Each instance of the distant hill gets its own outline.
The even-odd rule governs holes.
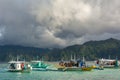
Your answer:
[[[3,45],[5,46],[0,46],[0,61],[4,61],[15,60],[18,55],[19,59],[25,60],[40,59],[41,57],[42,56],[46,54],[44,53],[47,53],[51,50],[47,49],[39,48],[31,47],[27,47],[15,45]]]
[[[67,47],[62,50],[62,55],[64,55],[64,57],[67,56],[71,57],[70,56],[70,54],[74,54],[77,55],[78,58],[84,56],[85,56],[85,58],[89,60],[93,60],[99,58],[109,58],[107,57],[116,58],[116,57],[120,58],[120,40],[115,40],[117,39],[110,38],[110,39],[98,41],[91,41],[87,42],[82,45],[75,45]]]
[[[111,38],[110,39],[98,41],[90,41],[85,43],[81,45],[75,45],[69,46],[63,49],[56,49],[58,48],[52,49],[47,49],[31,47],[16,46],[12,45],[8,45],[0,46],[0,61],[8,61],[13,59],[15,60],[18,54],[20,60],[21,59],[24,60],[24,59],[29,61],[30,60],[36,59],[40,59],[52,61],[57,61],[62,59],[65,60],[69,60],[71,57],[71,55],[76,56],[76,58],[82,58],[83,56],[88,60],[92,60],[100,58],[107,58],[109,57],[114,58],[118,57],[120,60],[120,40],[115,39]]]

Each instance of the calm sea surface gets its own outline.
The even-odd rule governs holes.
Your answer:
[[[96,70],[88,71],[84,72],[78,71],[64,71],[66,72],[58,71],[31,71],[31,73],[16,73],[8,72],[5,70],[7,66],[7,64],[0,64],[0,80],[120,80],[120,69],[112,69]]]

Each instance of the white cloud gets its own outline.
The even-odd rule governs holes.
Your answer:
[[[111,37],[115,38],[120,39],[120,26],[119,28],[120,22],[120,1],[118,0],[0,0],[0,44],[12,44],[29,46],[42,47],[62,47],[75,44],[80,44],[90,40],[101,40],[106,39]],[[3,25],[5,26],[3,28],[2,24]]]

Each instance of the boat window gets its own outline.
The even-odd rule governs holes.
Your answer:
[[[15,64],[13,63],[11,63],[10,66],[11,69],[15,69]]]

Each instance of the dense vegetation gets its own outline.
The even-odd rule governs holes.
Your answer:
[[[4,46],[0,46],[0,61],[7,61],[12,60],[16,60],[17,56],[20,58],[18,59],[25,60],[40,59],[41,59],[41,56],[46,55],[44,54],[50,51],[49,49],[36,48],[32,47],[15,46],[16,45],[6,45]]]
[[[93,60],[99,58],[106,58],[111,57],[109,58],[114,58],[118,57],[119,59],[120,55],[120,40],[118,40],[110,38],[110,39],[105,40],[101,41],[91,41],[87,42],[82,45],[78,45],[70,46],[62,50],[62,55],[64,55],[64,59],[67,57],[65,56],[69,56],[70,59],[70,55],[68,54],[74,54],[79,58],[83,57],[81,56],[86,56],[84,57],[88,60]]]
[[[52,61],[57,61],[62,59],[65,60],[69,60],[71,57],[71,55],[76,56],[77,59],[83,57],[83,56],[88,60],[93,60],[99,58],[108,58],[108,56],[112,58],[116,58],[116,57],[120,58],[120,40],[118,40],[110,38],[110,39],[99,41],[91,41],[87,42],[82,45],[77,45],[69,46],[65,48],[61,49],[45,49],[32,47],[28,47],[18,46],[8,45],[0,46],[0,61],[8,61],[13,59],[14,61],[18,55],[19,57],[19,59],[26,60],[40,59],[42,59]]]

